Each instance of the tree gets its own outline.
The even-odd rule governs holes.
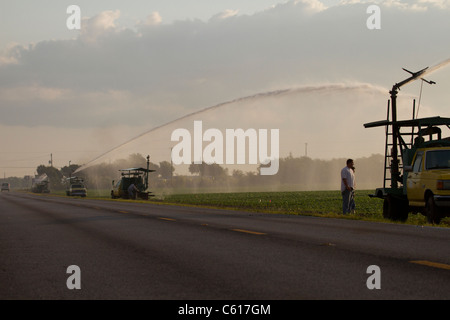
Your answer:
[[[60,190],[64,188],[62,181],[63,176],[61,172],[57,169],[56,168],[51,166],[47,167],[43,165],[39,165],[36,170],[37,174],[39,175],[46,174],[47,176],[49,181],[49,185],[50,189]]]
[[[189,172],[192,174],[199,174],[201,178],[202,177],[211,177],[215,179],[219,178],[224,177],[227,175],[228,170],[215,163],[211,164],[207,164],[203,161],[202,164],[191,164],[189,167]]]
[[[130,167],[141,167],[146,168],[146,165],[147,161],[145,157],[139,153],[133,153],[135,154],[130,154],[127,159]]]
[[[70,177],[74,171],[75,171],[81,166],[76,164],[71,164],[70,166],[66,166],[61,168],[61,172],[64,177]]]
[[[163,161],[159,163],[159,173],[162,179],[170,179],[173,175],[173,171],[174,173],[175,169],[171,163],[167,161]]]

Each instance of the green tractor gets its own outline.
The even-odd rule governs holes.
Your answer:
[[[138,199],[147,200],[154,195],[151,194],[152,192],[147,191],[149,184],[149,172],[155,172],[155,170],[149,170],[150,161],[150,157],[147,155],[147,168],[133,168],[121,169],[121,177],[116,183],[113,179],[112,183],[111,198],[114,199],[120,198],[125,199]]]
[[[32,183],[31,192],[36,193],[50,193],[49,184],[49,179],[48,177],[45,173],[39,176],[37,175],[32,179]]]

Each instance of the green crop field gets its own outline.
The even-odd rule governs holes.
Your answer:
[[[369,190],[365,191],[356,191],[355,201],[356,203],[356,213],[343,216],[341,213],[342,209],[342,199],[339,191],[310,191],[288,192],[251,192],[229,193],[211,193],[181,194],[167,195],[157,201],[175,204],[202,206],[259,212],[305,215],[328,217],[339,217],[351,219],[379,221],[389,222],[382,217],[382,210],[383,202],[381,199],[371,198],[367,195],[374,192]],[[418,225],[427,225],[426,218],[419,214],[416,215],[410,214],[407,223]],[[442,219],[441,226],[450,226],[449,219]]]
[[[241,209],[264,212],[278,212],[290,214],[339,214],[342,210],[342,199],[339,191],[303,191],[299,192],[253,192],[231,193],[209,193],[169,195],[164,197],[163,202],[196,205],[202,205],[215,207]],[[355,200],[357,204],[357,211],[359,215],[369,217],[380,217],[382,214],[382,201],[378,199],[371,199],[368,195],[370,192],[359,191],[356,195]]]
[[[370,198],[368,195],[374,192],[374,190],[357,190],[355,195],[356,209],[356,213],[347,215],[341,215],[342,201],[340,191],[290,191],[268,192],[222,192],[208,193],[204,192],[192,193],[166,194],[167,190],[159,190],[154,192],[155,196],[148,201],[136,200],[113,200],[116,201],[127,201],[151,203],[185,205],[200,206],[257,212],[303,215],[337,218],[386,222],[393,222],[382,218],[382,212],[383,200],[376,198]],[[109,194],[110,190],[88,190],[88,198],[95,199],[110,199]],[[429,225],[423,215],[419,214],[416,215],[410,214],[406,223],[416,225]],[[450,218],[446,218],[441,221],[440,227],[450,227]],[[52,193],[63,196],[66,193],[62,191]]]

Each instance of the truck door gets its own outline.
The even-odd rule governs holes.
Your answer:
[[[424,202],[424,198],[423,187],[421,184],[421,177],[423,170],[423,163],[424,151],[418,151],[415,158],[413,165],[412,172],[408,172],[407,185],[407,194],[410,205],[415,205],[411,202],[421,202],[422,206]],[[418,205],[420,204],[415,204]]]

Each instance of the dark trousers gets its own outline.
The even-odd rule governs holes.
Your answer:
[[[343,202],[343,214],[347,214],[352,212],[351,211],[355,210],[354,190],[346,190],[342,192]]]

